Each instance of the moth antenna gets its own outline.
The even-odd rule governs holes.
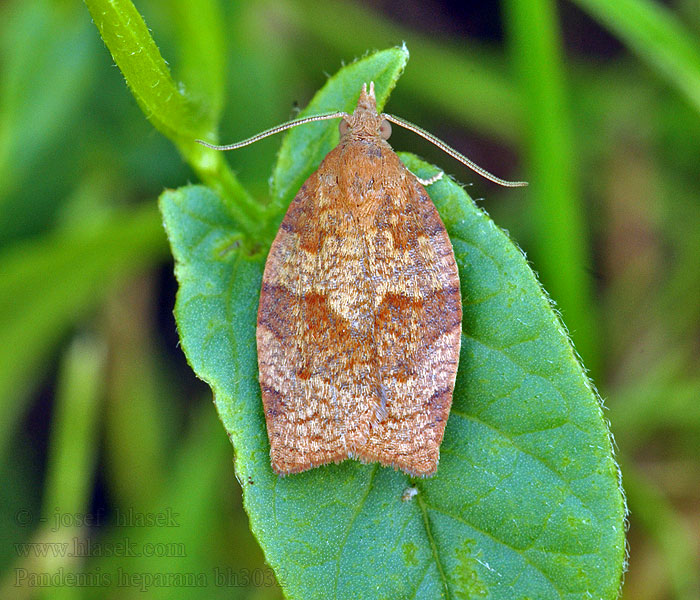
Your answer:
[[[426,139],[451,156],[462,163],[469,168],[483,177],[502,186],[509,187],[521,187],[529,185],[524,181],[508,181],[497,177],[451,147],[435,136],[416,125],[390,114],[385,113],[381,116],[386,119],[417,134]]]
[[[328,120],[336,118],[345,118],[349,116],[346,112],[338,111],[337,112],[320,114],[293,120],[266,130],[252,137],[236,143],[225,145],[217,145],[198,139],[194,141],[209,148],[216,150],[224,151],[236,149],[252,144],[264,138],[294,127],[300,125],[315,121]]]

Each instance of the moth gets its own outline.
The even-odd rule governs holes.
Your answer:
[[[352,457],[366,463],[378,462],[415,476],[430,476],[437,471],[440,447],[450,410],[460,351],[462,311],[459,275],[450,239],[438,214],[424,187],[440,177],[422,181],[405,167],[388,143],[392,122],[420,134],[486,178],[506,186],[527,185],[495,177],[424,130],[397,117],[377,112],[374,85],[363,85],[354,113],[335,112],[299,119],[271,129],[242,142],[225,146],[204,145],[221,150],[234,149],[293,126],[318,120],[340,118],[340,141],[303,185],[289,207],[271,247],[264,270],[257,322],[257,347],[262,399],[270,444],[271,468],[284,476]]]

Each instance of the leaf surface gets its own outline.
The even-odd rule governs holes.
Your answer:
[[[599,400],[582,369],[559,320],[521,252],[455,182],[445,177],[428,189],[451,236],[460,272],[464,311],[462,349],[452,411],[446,429],[437,476],[415,480],[400,472],[350,460],[281,479],[272,472],[257,373],[255,323],[266,248],[242,235],[226,204],[205,187],[193,186],[163,193],[161,208],[175,258],[180,287],[175,311],[184,351],[194,371],[212,387],[220,416],[235,448],[235,471],[242,485],[251,526],[289,598],[617,598],[623,566],[625,510],[609,436]],[[336,123],[319,123],[312,164],[321,162]],[[292,182],[308,170],[307,159],[276,168],[277,179]],[[438,171],[409,154],[401,159],[422,178]],[[359,80],[368,81],[377,74],[362,71]],[[362,70],[362,60],[348,67]],[[409,487],[418,492],[406,500]],[[404,66],[396,64],[396,78]]]

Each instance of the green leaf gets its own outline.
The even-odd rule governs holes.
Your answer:
[[[206,188],[197,185],[163,193],[160,204],[175,259],[179,289],[175,312],[184,351],[194,371],[212,387],[220,416],[235,448],[235,472],[241,482],[251,526],[288,596],[292,598],[584,598],[617,598],[623,566],[625,509],[609,436],[598,399],[580,365],[559,320],[521,252],[469,198],[459,185],[446,178],[428,188],[452,238],[461,276],[464,314],[462,348],[453,408],[446,430],[437,476],[417,480],[390,469],[351,460],[280,479],[272,471],[257,373],[255,325],[265,252],[244,238],[228,207]],[[325,137],[337,126],[332,121],[318,128],[313,165],[321,161]],[[406,154],[402,157],[412,170],[425,178],[437,170]],[[406,502],[401,498],[410,486],[419,492]],[[349,88],[346,106],[357,92]],[[304,161],[295,167],[307,171]]]

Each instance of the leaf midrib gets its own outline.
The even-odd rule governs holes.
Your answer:
[[[422,517],[425,530],[431,550],[432,555],[445,591],[445,596],[446,600],[449,600],[450,594],[447,577],[444,569],[439,557],[439,552],[433,536],[427,512],[427,505],[421,497],[421,493],[416,496],[417,504],[421,512]]]

